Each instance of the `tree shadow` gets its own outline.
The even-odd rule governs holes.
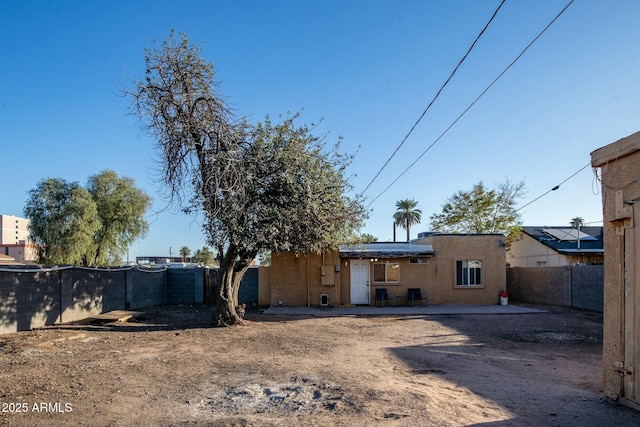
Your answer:
[[[79,330],[93,332],[135,332],[180,331],[196,329],[208,329],[213,328],[213,315],[215,311],[215,306],[200,304],[182,305],[172,305],[153,306],[138,310],[139,314],[125,321],[118,321],[106,322],[90,318],[49,327],[51,329]]]

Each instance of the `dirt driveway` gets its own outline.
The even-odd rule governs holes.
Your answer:
[[[545,307],[549,312],[541,314],[497,315],[450,315],[402,317],[342,317],[326,318],[271,316],[247,312],[247,326],[222,329],[210,329],[212,309],[206,306],[178,306],[147,309],[145,318],[126,323],[101,325],[70,325],[0,336],[0,425],[23,426],[75,425],[108,426],[304,426],[470,426],[640,426],[640,412],[605,401],[600,393],[601,375],[602,318],[597,314]]]

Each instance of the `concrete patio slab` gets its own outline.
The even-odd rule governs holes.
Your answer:
[[[473,314],[525,314],[546,313],[546,311],[539,309],[514,305],[499,305],[436,305],[405,307],[403,306],[398,307],[352,306],[325,307],[272,306],[264,310],[262,314],[271,315],[305,315],[321,317],[346,316],[401,316],[434,315]]]

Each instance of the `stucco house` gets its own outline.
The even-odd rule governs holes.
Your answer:
[[[550,267],[576,265],[601,265],[604,261],[603,227],[584,227],[576,228],[556,226],[552,227],[545,226],[543,227],[525,226],[518,237],[512,242],[509,250],[506,255],[507,262],[510,267]]]
[[[423,233],[419,239],[406,243],[370,243],[341,247],[337,250],[327,250],[319,254],[296,254],[289,252],[272,253],[269,282],[270,305],[309,306],[336,305],[375,305],[376,289],[386,289],[388,294],[399,296],[392,303],[405,304],[409,288],[419,288],[421,293],[426,293],[428,304],[496,304],[499,299],[499,293],[506,288],[506,265],[504,236],[499,234],[482,235]]]

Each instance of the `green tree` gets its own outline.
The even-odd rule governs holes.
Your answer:
[[[262,266],[267,266],[271,265],[271,253],[270,251],[262,250],[258,255],[259,264]]]
[[[378,241],[378,238],[371,234],[367,233],[364,233],[360,235],[360,241],[365,243],[376,242]]]
[[[30,235],[39,248],[39,262],[49,264],[73,264],[89,266],[108,265],[121,260],[130,244],[147,232],[148,225],[142,217],[150,203],[150,198],[141,190],[135,188],[133,180],[129,178],[118,178],[113,171],[105,171],[89,178],[86,189],[77,183],[69,183],[60,178],[51,178],[39,182],[37,186],[29,192],[29,197],[24,209],[24,214],[30,221]]]
[[[206,266],[210,266],[214,265],[215,259],[214,254],[208,247],[204,247],[201,249],[197,249],[192,258],[192,262],[201,263]]]
[[[523,196],[525,191],[524,181],[514,183],[507,179],[506,181],[497,185],[495,189],[487,190],[482,182],[477,183],[470,191],[459,191],[447,200],[440,213],[433,214],[430,218],[432,230],[450,233],[469,233],[474,234],[501,233],[507,236],[507,245],[521,230],[520,217],[516,210],[517,200]]]
[[[187,246],[183,246],[180,250],[179,252],[182,259],[182,262],[186,262],[186,261],[191,253],[191,251]]]
[[[126,254],[127,248],[137,239],[146,235],[149,227],[144,215],[151,203],[151,198],[142,190],[135,186],[135,181],[129,177],[119,177],[113,170],[105,170],[88,178],[87,189],[95,202],[99,218],[99,227],[94,237],[94,249],[86,255],[84,265],[112,265]]]
[[[236,312],[238,290],[242,277],[260,250],[295,251],[319,250],[342,240],[360,226],[364,211],[362,204],[344,195],[351,188],[343,174],[352,157],[328,149],[306,126],[295,126],[296,115],[288,117],[278,124],[272,124],[268,117],[263,123],[251,126],[244,120],[236,118],[220,93],[215,79],[213,65],[200,57],[200,47],[190,44],[186,35],[172,33],[161,45],[145,50],[146,69],[145,78],[135,83],[129,94],[132,99],[132,111],[144,119],[161,155],[160,179],[172,201],[180,203],[185,212],[204,212],[204,230],[211,245],[220,251],[220,272],[217,285],[217,302],[216,326],[226,326],[243,322]]]
[[[583,218],[581,217],[575,217],[571,219],[570,224],[571,227],[576,228],[585,226],[586,224]]]
[[[421,220],[422,211],[416,208],[417,206],[417,201],[410,199],[406,199],[396,202],[397,211],[393,215],[395,225],[406,229],[407,237],[408,242],[410,239],[410,228],[412,225],[419,224]]]
[[[35,188],[29,191],[29,196],[24,209],[25,217],[30,220],[29,228],[30,238],[37,244],[39,262],[49,264],[81,264],[84,255],[90,251],[93,246],[94,236],[99,226],[99,220],[96,206],[89,192],[77,183],[71,183],[59,178],[49,178],[39,182]]]

